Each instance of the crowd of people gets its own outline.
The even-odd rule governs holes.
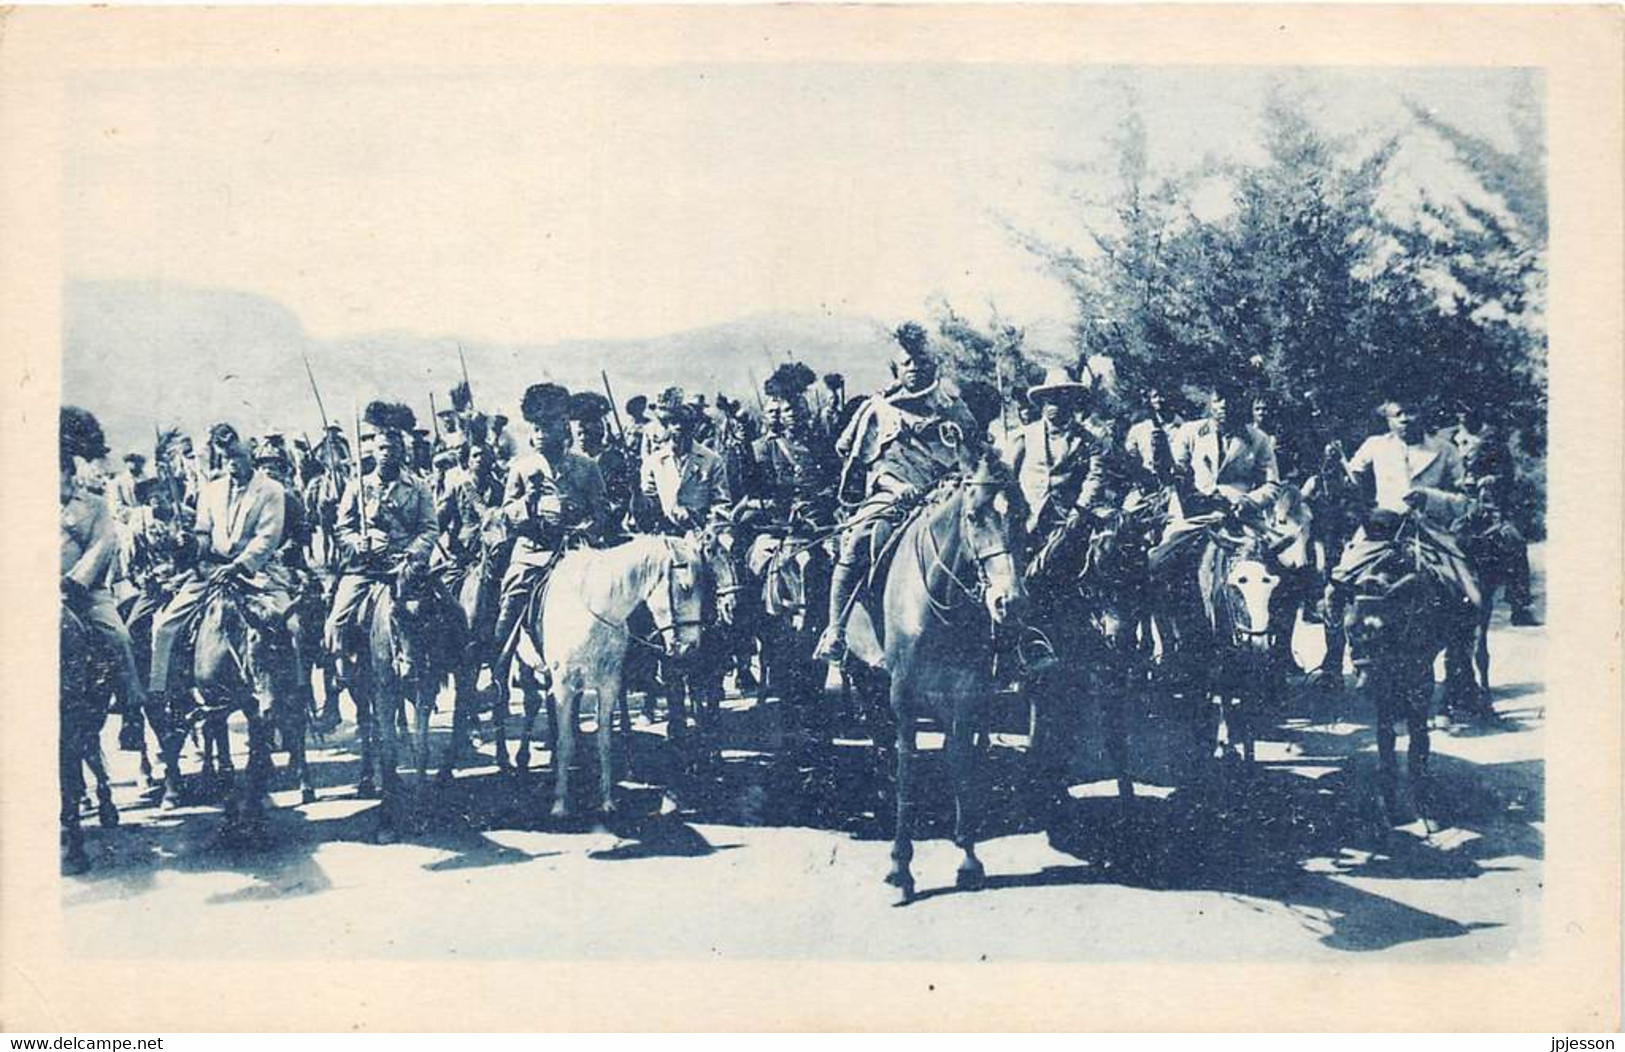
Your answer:
[[[449,406],[422,423],[407,405],[373,401],[354,430],[331,423],[317,442],[280,433],[246,435],[230,420],[212,424],[200,444],[173,430],[160,433],[152,450],[129,451],[116,472],[95,416],[77,407],[63,408],[60,457],[63,603],[81,614],[112,657],[118,712],[174,712],[178,725],[209,715],[172,658],[196,631],[212,586],[236,581],[259,628],[290,639],[323,686],[322,721],[334,724],[358,654],[357,628],[379,585],[418,576],[460,597],[469,632],[489,641],[493,675],[503,675],[523,609],[568,547],[613,545],[634,533],[683,533],[722,522],[737,534],[741,565],[761,539],[800,538],[828,552],[816,658],[839,664],[846,657],[848,620],[887,536],[937,485],[992,449],[1012,473],[1025,504],[1025,563],[1035,572],[1062,540],[1088,534],[1104,513],[1137,506],[1159,509],[1151,553],[1159,594],[1196,600],[1185,538],[1216,517],[1283,532],[1314,517],[1313,588],[1299,606],[1305,618],[1325,624],[1329,651],[1315,681],[1341,685],[1344,663],[1337,599],[1340,570],[1405,520],[1423,524],[1440,570],[1466,603],[1485,604],[1474,562],[1489,550],[1503,567],[1513,624],[1534,624],[1526,546],[1507,515],[1519,483],[1507,442],[1482,405],[1451,406],[1448,392],[1403,390],[1373,395],[1371,435],[1337,435],[1311,392],[1294,403],[1241,378],[1195,393],[1172,370],[1132,391],[1081,362],[1048,370],[1041,383],[1005,394],[985,383],[950,384],[933,340],[917,323],[896,329],[887,388],[849,399],[841,379],[786,360],[759,391],[737,400],[668,389],[614,406],[605,395],[541,382],[527,388],[515,423],[477,406],[466,382],[452,392]],[[1147,619],[1140,636],[1171,678],[1199,671],[1176,663],[1173,623]],[[1018,674],[1059,661],[1040,624],[1021,639]],[[762,673],[748,637],[729,654],[726,672],[743,688]]]

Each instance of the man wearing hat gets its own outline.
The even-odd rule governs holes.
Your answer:
[[[1021,427],[1012,438],[1007,455],[1029,508],[1027,528],[1034,541],[1038,543],[1066,519],[1070,511],[1091,499],[1099,483],[1101,468],[1095,436],[1085,427],[1092,385],[1081,378],[1079,371],[1054,366],[1046,371],[1043,382],[1029,389],[1027,398],[1039,408],[1040,418]]]
[[[661,393],[653,412],[663,434],[644,457],[634,515],[642,528],[652,532],[685,532],[727,515],[733,503],[723,459],[714,451],[697,440],[698,414],[693,405],[685,403],[681,389],[673,387]]]
[[[242,598],[245,610],[262,631],[279,635],[292,605],[289,576],[276,560],[283,543],[286,507],[282,487],[254,463],[248,443],[229,423],[216,423],[209,431],[210,458],[223,467],[219,476],[206,482],[200,492],[193,532],[196,566],[153,620],[152,639],[151,691],[160,707],[171,696],[170,664],[175,644],[201,617],[212,585],[231,578],[246,585]],[[174,782],[169,781],[169,805],[173,805]]]
[[[375,402],[368,405],[362,421],[360,475],[347,480],[337,511],[335,532],[342,568],[333,592],[332,605],[324,629],[325,648],[343,664],[356,648],[355,630],[380,589],[389,587],[388,575],[397,575],[413,568],[426,568],[434,548],[437,532],[433,500],[425,485],[407,469],[407,452],[414,419],[409,407]]]
[[[865,400],[837,442],[837,453],[844,459],[838,491],[842,499],[857,503],[850,525],[843,533],[831,587],[829,622],[819,641],[816,657],[836,663],[844,657],[846,622],[868,568],[871,544],[881,545],[907,510],[948,474],[973,467],[983,431],[962,401],[940,385],[936,358],[923,327],[908,321],[894,332],[897,347],[889,364],[896,383]]]
[[[624,522],[630,509],[632,494],[632,480],[627,453],[619,446],[608,441],[607,418],[612,408],[608,399],[597,391],[577,391],[571,395],[569,409],[572,446],[574,451],[595,463],[604,482],[609,502],[609,509],[604,518],[611,526],[618,527]]]
[[[811,370],[801,363],[791,362],[782,364],[764,385],[763,434],[752,445],[751,458],[753,469],[747,495],[752,505],[774,523],[784,523],[795,506],[809,523],[834,522],[835,489],[839,465],[832,444],[817,430],[805,393],[815,380]]]
[[[495,639],[501,650],[501,665],[506,669],[518,640],[519,619],[533,592],[544,584],[565,549],[575,540],[599,541],[607,531],[607,497],[603,477],[593,460],[569,449],[570,393],[560,385],[542,382],[526,389],[520,412],[531,428],[530,447],[509,463],[501,513],[514,543],[501,584]]]
[[[137,712],[147,703],[147,693],[139,673],[126,624],[120,616],[108,581],[119,543],[107,498],[89,491],[80,479],[80,465],[96,462],[109,453],[101,425],[90,412],[71,406],[62,406],[59,427],[61,578],[62,601],[76,610],[112,656],[119,679],[117,690],[125,713]]]

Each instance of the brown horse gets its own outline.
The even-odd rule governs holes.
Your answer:
[[[902,902],[912,901],[916,885],[911,873],[916,723],[921,716],[933,717],[944,728],[955,804],[955,843],[965,853],[956,878],[957,887],[980,888],[985,874],[975,851],[985,800],[984,763],[995,629],[1019,618],[1026,599],[1020,555],[1026,509],[1012,478],[992,454],[983,454],[972,473],[947,477],[894,533],[895,545],[881,585],[855,612],[850,636],[853,656],[888,674],[890,706],[896,729],[896,825],[891,868],[885,883],[897,888]]]
[[[1398,823],[1397,772],[1395,723],[1404,720],[1408,734],[1407,773],[1414,811],[1431,833],[1435,828],[1428,789],[1427,766],[1430,754],[1429,719],[1434,687],[1434,668],[1438,656],[1477,624],[1478,608],[1445,580],[1427,549],[1430,539],[1412,517],[1406,516],[1388,541],[1368,545],[1365,556],[1343,580],[1352,596],[1346,607],[1345,623],[1359,690],[1370,700],[1375,713],[1380,769],[1380,801],[1386,826]]]
[[[1051,815],[1065,799],[1067,766],[1080,736],[1081,700],[1086,697],[1099,703],[1101,728],[1125,816],[1135,793],[1129,763],[1126,705],[1144,676],[1147,656],[1138,643],[1137,630],[1148,614],[1148,555],[1152,533],[1159,528],[1164,511],[1159,501],[1093,515],[1051,536],[1036,553],[1026,572],[1034,609],[1029,621],[1043,631],[1056,653],[1065,656],[1029,684],[1029,768],[1037,808]]]
[[[84,847],[79,808],[86,789],[84,771],[88,766],[96,778],[97,808],[100,824],[107,829],[118,825],[118,812],[113,802],[99,737],[108,714],[112,693],[113,666],[78,612],[66,599],[62,605],[59,659],[59,776],[62,852],[61,866],[63,874],[80,874],[90,869],[90,859]]]

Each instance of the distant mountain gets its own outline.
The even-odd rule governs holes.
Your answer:
[[[321,422],[301,360],[308,355],[330,417],[350,428],[357,407],[376,397],[408,402],[426,422],[431,390],[439,401],[461,377],[457,351],[461,341],[477,405],[507,411],[511,417],[526,385],[548,378],[574,388],[601,389],[600,369],[607,370],[619,404],[638,392],[651,396],[668,385],[751,400],[752,381],[758,384],[787,356],[807,362],[817,373],[841,372],[856,393],[882,382],[890,343],[885,324],[853,315],[789,312],[751,315],[713,326],[636,340],[575,340],[530,344],[499,344],[404,332],[385,332],[328,341],[311,338],[294,312],[269,298],[241,292],[143,282],[75,281],[64,286],[63,400],[89,408],[101,417],[115,451],[151,447],[154,424],[200,430],[216,419],[234,421],[251,433],[275,428],[315,436]]]

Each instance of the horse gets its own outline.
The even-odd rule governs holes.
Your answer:
[[[1026,600],[1020,554],[1026,509],[1013,479],[992,453],[982,452],[971,471],[947,476],[893,532],[894,545],[875,587],[854,610],[849,638],[853,656],[887,675],[890,707],[895,726],[895,834],[886,884],[896,889],[901,904],[915,898],[915,880],[911,872],[916,722],[922,716],[932,716],[945,728],[955,807],[955,843],[964,853],[955,882],[964,890],[980,888],[986,876],[975,851],[985,799],[983,746],[986,738],[995,630],[1018,619]]]
[[[271,769],[271,734],[277,708],[292,703],[287,686],[289,657],[285,640],[275,638],[283,633],[266,630],[267,617],[285,618],[287,610],[258,610],[251,618],[248,606],[259,596],[248,581],[223,575],[206,583],[198,617],[192,629],[191,658],[192,686],[203,706],[191,714],[172,713],[163,745],[167,787],[166,806],[178,802],[180,750],[185,716],[202,719],[205,744],[211,744],[228,777],[231,773],[229,743],[225,739],[225,721],[232,712],[242,712],[247,723],[249,752],[244,780],[234,780],[227,799],[224,835],[254,840],[263,832],[263,801]],[[315,798],[309,786],[301,725],[298,741],[289,741],[291,762],[308,800]],[[261,705],[261,697],[270,697],[270,706]]]
[[[1460,539],[1460,547],[1471,565],[1479,586],[1481,603],[1470,629],[1463,627],[1446,654],[1448,699],[1454,707],[1480,717],[1493,717],[1491,698],[1489,630],[1498,594],[1520,574],[1527,580],[1527,553],[1523,539],[1493,506],[1478,503],[1453,525],[1453,531]]]
[[[736,625],[737,597],[742,585],[734,558],[735,533],[730,522],[713,522],[689,534],[697,544],[697,554],[712,582],[703,616],[704,627],[697,645],[680,657],[665,655],[660,660],[661,679],[667,705],[667,738],[678,741],[688,735],[691,706],[695,727],[703,746],[707,744],[718,720],[724,691],[723,680],[739,648],[738,639],[744,628]],[[634,628],[643,620],[641,616],[633,622]]]
[[[671,659],[682,660],[700,645],[705,612],[717,585],[713,568],[706,563],[704,537],[639,536],[612,549],[580,549],[566,554],[553,572],[541,612],[542,634],[556,705],[555,793],[550,815],[557,820],[570,815],[569,779],[575,751],[580,706],[588,693],[595,696],[599,768],[600,810],[607,815],[616,809],[613,793],[613,714],[623,697],[622,674],[627,651],[632,644],[658,648]],[[653,640],[639,637],[627,623],[639,605],[646,606],[654,624]],[[526,660],[535,658],[533,640]]]
[[[826,621],[832,561],[825,544],[801,539],[792,531],[763,534],[753,542],[746,559],[746,570],[759,585],[760,618],[754,627],[760,646],[762,674],[758,684],[758,701],[773,693],[798,716],[797,723],[805,726],[809,717],[822,711],[821,695],[828,672],[827,666],[812,655]]]
[[[1428,537],[1413,515],[1405,515],[1388,540],[1366,544],[1360,558],[1348,571],[1350,598],[1345,610],[1345,625],[1359,691],[1369,700],[1375,713],[1380,770],[1379,788],[1384,824],[1393,826],[1399,817],[1394,723],[1405,720],[1408,736],[1407,772],[1413,808],[1430,833],[1435,830],[1427,779],[1427,764],[1430,754],[1429,718],[1434,686],[1434,668],[1438,657],[1477,620],[1477,608],[1445,581],[1428,549]]]
[[[1130,772],[1125,707],[1148,660],[1137,633],[1147,617],[1148,551],[1163,514],[1162,501],[1131,502],[1124,508],[1102,510],[1051,536],[1026,568],[1033,609],[1029,622],[1040,627],[1061,660],[1034,678],[1029,689],[1029,767],[1038,808],[1050,814],[1065,800],[1066,766],[1078,737],[1079,700],[1086,696],[1099,699],[1103,737],[1125,819],[1135,794]]]
[[[377,838],[380,843],[393,842],[399,821],[401,782],[398,765],[398,739],[408,703],[413,711],[406,731],[414,767],[421,781],[430,765],[429,729],[439,687],[458,665],[463,647],[462,617],[426,568],[406,562],[391,572],[376,568],[358,626],[365,635],[352,692],[357,708],[358,733],[362,743],[361,772],[356,795],[381,800]],[[448,768],[456,746],[454,741],[443,761]]]
[[[86,872],[91,865],[84,847],[79,808],[86,789],[84,771],[87,766],[95,777],[98,821],[105,828],[117,827],[119,820],[100,743],[100,734],[107,718],[112,692],[112,665],[78,611],[65,600],[61,608],[59,663],[59,818],[62,842],[61,870],[66,876]]]

